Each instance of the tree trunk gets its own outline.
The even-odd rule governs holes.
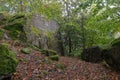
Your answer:
[[[72,51],[72,48],[71,39],[70,36],[68,40],[70,41],[68,41],[69,43],[68,42],[69,48],[69,55]]]
[[[86,41],[85,37],[85,33],[84,22],[84,17],[82,13],[81,23],[82,33],[82,40],[83,46],[82,44],[83,51],[85,48],[85,39]]]
[[[23,12],[24,10],[24,8],[22,0],[20,0],[20,12]]]
[[[58,42],[60,50],[61,56],[64,56],[65,54],[63,43],[63,41],[60,30],[58,32],[58,38],[59,42]]]

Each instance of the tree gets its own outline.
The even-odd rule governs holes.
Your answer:
[[[119,11],[119,6],[117,5],[119,2],[118,0],[118,3],[114,3],[114,2],[113,0],[113,4],[108,1],[107,3],[106,1],[106,6],[102,8],[102,9],[98,11],[96,15],[91,17],[88,21],[87,25],[87,29],[92,29],[90,30],[94,29],[96,32],[97,37],[93,39],[95,45],[104,45],[109,43],[113,40],[114,36],[114,33],[120,30],[118,29],[120,24],[119,23],[120,18],[119,17],[118,15]],[[116,4],[116,6],[112,6],[115,4]]]
[[[10,13],[22,13],[27,14],[25,13],[29,14],[27,13],[32,14],[40,14],[46,16],[50,18],[52,17],[53,19],[53,17],[56,18],[59,16],[61,16],[61,4],[59,3],[55,0],[50,0],[52,1],[46,0],[1,0],[0,3],[2,7],[0,8],[1,12],[4,11],[6,11]],[[54,14],[55,13],[57,14]]]
[[[116,26],[116,28],[111,25],[108,28],[107,26],[112,23],[109,22],[113,21],[112,24],[114,24],[119,17],[119,12],[115,12],[120,10],[119,9],[119,8],[114,10],[109,7],[113,6],[113,8],[115,4],[117,6],[119,5],[119,1],[115,1],[101,0],[98,1],[94,0],[63,0],[61,1],[63,4],[63,15],[65,19],[64,20],[62,24],[62,26],[64,26],[68,27],[64,30],[66,34],[69,34],[69,31],[75,31],[73,29],[69,30],[70,27],[64,23],[70,24],[72,22],[75,25],[77,25],[77,29],[79,30],[79,33],[78,33],[80,37],[79,39],[76,38],[78,42],[77,43],[82,45],[80,45],[76,47],[80,49],[84,49],[91,46],[97,45],[108,44],[112,39],[115,28],[117,31],[119,27],[118,28],[119,23],[116,23],[114,26]],[[67,43],[67,44],[63,46],[67,47],[66,50],[69,54],[70,53],[75,51],[71,48],[71,46],[75,48],[76,48],[74,45],[76,42],[72,43],[73,39],[77,35],[74,35],[74,37],[71,35],[65,35],[70,38],[68,39],[64,38],[63,41],[64,39]],[[114,20],[108,20],[109,16],[111,16],[115,13],[113,12],[117,13],[116,15],[116,19]],[[67,32],[66,29],[68,29]],[[68,25],[70,26],[72,25]],[[62,36],[64,36],[63,34]],[[61,33],[62,35],[62,32]]]

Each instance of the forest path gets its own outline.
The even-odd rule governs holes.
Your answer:
[[[88,62],[78,60],[77,58],[61,57],[60,56],[60,60],[58,62],[56,61],[52,61],[50,60],[39,52],[37,51],[36,51],[33,53],[28,55],[28,54],[17,53],[19,54],[17,56],[20,62],[17,68],[17,72],[14,75],[14,80],[120,80],[120,74],[108,68],[108,69],[101,64],[88,63]]]
[[[112,70],[109,68],[105,66],[103,66],[103,64],[92,63],[88,62],[82,61],[76,58],[62,57],[61,56],[60,62],[66,65],[67,66],[66,70],[65,70],[67,74],[66,77],[68,77],[68,79],[63,79],[66,80],[120,80],[120,73],[116,73],[118,72]]]
[[[41,53],[41,52],[33,50],[31,54],[24,54],[19,51],[24,47],[18,44],[14,44],[14,51],[18,52],[17,53],[17,59],[19,60],[19,64],[15,73],[14,72],[13,80],[120,80],[120,73],[117,72],[107,67],[103,66],[103,64],[99,64],[93,63],[82,61],[79,59],[71,57],[66,57],[60,56],[60,57],[59,61],[53,61],[51,60],[47,57],[42,54]],[[13,42],[9,41],[6,43],[13,44]]]

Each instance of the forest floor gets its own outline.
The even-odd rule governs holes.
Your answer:
[[[105,67],[102,63],[98,63],[100,64],[93,63],[82,61],[80,59],[69,57],[62,57],[61,55],[59,61],[53,61],[51,60],[47,57],[42,54],[41,53],[41,52],[34,50],[33,49],[32,54],[24,54],[20,52],[20,51],[22,47],[23,46],[14,44],[14,51],[18,52],[17,53],[17,57],[19,61],[19,66],[18,64],[17,69],[13,76],[13,80],[120,80],[120,73],[113,70],[106,66]],[[7,43],[11,44],[14,42],[8,41],[7,42]]]

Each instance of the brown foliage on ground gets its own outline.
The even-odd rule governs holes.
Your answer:
[[[20,52],[20,49],[24,46],[16,45],[14,47],[15,51],[17,51],[17,57],[19,61],[19,66],[18,64],[17,69],[13,76],[13,80],[120,80],[120,73],[113,70],[108,67],[105,67],[102,63],[100,64],[91,63],[79,60],[80,59],[69,57],[60,57],[60,59],[57,63],[57,61],[52,61],[47,57],[43,55],[38,51],[33,50],[32,54],[24,54]],[[8,41],[9,45],[10,44],[14,42]]]

